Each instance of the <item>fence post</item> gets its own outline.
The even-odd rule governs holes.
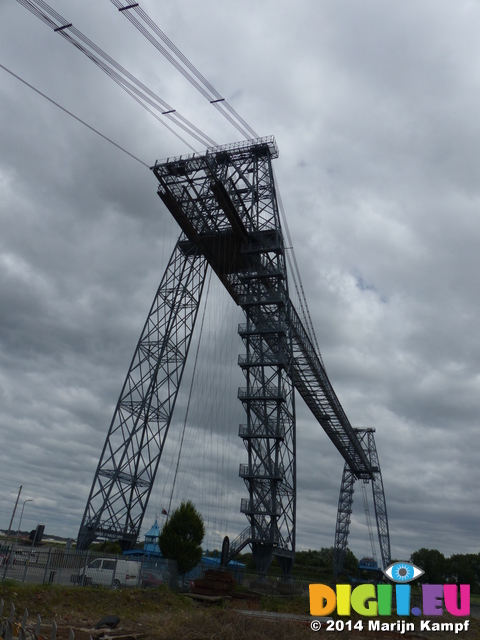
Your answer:
[[[29,567],[30,555],[28,555],[27,559],[25,562],[25,568],[23,573],[22,582],[25,582],[25,580],[28,568]],[[27,553],[29,552],[25,552],[23,553]]]
[[[145,556],[142,556],[140,572],[140,575],[138,576],[137,587],[140,587],[142,584],[143,576],[144,564],[145,560]]]
[[[39,614],[37,614],[37,617],[35,629],[34,633],[36,638],[38,638],[40,634],[41,626],[41,618]]]
[[[42,584],[45,584],[46,576],[50,566],[51,548],[50,546],[49,548],[48,555],[46,564]]]
[[[2,581],[5,580],[6,574],[11,562],[11,557],[13,548],[13,544],[9,549],[8,554],[5,561],[5,568],[3,572]],[[12,563],[13,565],[13,560]]]
[[[25,635],[26,627],[28,619],[28,609],[26,608],[21,622],[20,627],[18,634],[18,636],[19,640],[25,640]]]
[[[58,551],[60,551],[56,548],[53,548],[50,567],[48,579],[48,583],[52,584],[58,571]]]
[[[115,567],[113,572],[112,577],[110,588],[113,589],[113,586],[114,584],[117,571],[118,559],[118,555],[117,553],[115,560]]]
[[[85,559],[85,563],[83,567],[84,571],[83,572],[81,586],[85,586],[86,576],[85,572],[88,565],[88,562],[91,551],[89,550],[86,551]]]
[[[6,623],[6,629],[4,637],[4,640],[13,640],[13,622],[15,611],[15,607],[13,603],[12,602],[10,613],[10,615]]]

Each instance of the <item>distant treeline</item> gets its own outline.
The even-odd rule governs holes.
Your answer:
[[[333,558],[334,550],[333,546],[328,548],[322,548],[319,550],[297,551],[295,554],[295,564],[303,568],[312,568],[327,569],[333,573]],[[359,561],[350,549],[347,548],[344,566],[344,570],[348,573],[354,574],[358,572]]]
[[[411,561],[417,566],[425,572],[417,581],[423,583],[439,584],[446,583],[471,584],[471,590],[476,593],[480,593],[480,553],[476,554],[456,554],[446,558],[439,550],[422,548],[412,554]]]
[[[480,554],[456,554],[446,558],[439,550],[422,548],[414,552],[410,558],[411,562],[426,572],[418,579],[418,583],[443,584],[447,583],[470,584],[472,592],[480,593]],[[333,547],[323,548],[319,551],[314,550],[295,552],[295,564],[300,568],[321,568],[333,571]],[[344,570],[347,575],[362,575],[368,578],[368,574],[359,571],[359,562],[353,553],[348,548],[345,563]]]
[[[443,584],[447,583],[470,584],[472,592],[480,593],[480,554],[456,554],[447,559],[439,550],[422,548],[412,554],[410,561],[425,572],[416,582],[420,583]],[[295,556],[294,575],[308,575],[317,573],[326,574],[333,574],[333,547],[318,550],[296,551]],[[350,549],[347,549],[344,571],[345,576],[356,577],[368,579],[372,577],[370,573],[359,570],[359,561]],[[236,558],[246,564],[247,570],[255,571],[255,567],[251,553],[246,553]],[[272,569],[276,566],[274,562]]]
[[[319,550],[295,551],[295,562],[293,570],[293,574],[299,576],[307,576],[317,574],[326,574],[330,580],[333,575],[333,554],[334,550],[332,546],[329,548],[322,548]],[[350,549],[347,550],[344,569],[347,575],[355,575],[359,573],[359,561]],[[247,571],[255,571],[255,564],[251,553],[244,553],[237,556],[235,560],[245,563]],[[270,572],[275,572],[276,564],[274,560]],[[280,571],[280,567],[276,568]]]

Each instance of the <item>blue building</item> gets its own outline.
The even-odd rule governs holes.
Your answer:
[[[163,573],[166,567],[171,562],[163,558],[158,542],[160,533],[160,528],[156,519],[152,527],[145,535],[145,540],[143,545],[143,549],[136,549],[123,552],[124,556],[129,559],[143,562],[144,571],[149,572],[150,580],[151,584],[159,583],[164,581]],[[205,569],[220,569],[220,555],[218,554],[211,557],[205,554],[197,566],[185,575],[185,581],[190,581],[203,576]],[[233,572],[234,576],[238,583],[241,583],[245,565],[239,562],[231,561],[228,565],[228,569]]]
[[[143,545],[143,549],[137,549],[125,551],[124,555],[133,560],[142,560],[158,559],[163,557],[160,550],[158,542],[160,532],[160,528],[156,519],[153,526],[151,528],[145,535],[145,540]]]

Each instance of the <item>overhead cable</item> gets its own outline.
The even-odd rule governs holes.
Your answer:
[[[146,86],[69,22],[42,0],[16,0],[51,28],[81,51],[163,125],[189,147],[193,151],[197,150],[192,146],[164,121],[166,117],[172,124],[180,128],[206,147],[214,146],[218,144]],[[147,105],[159,112],[160,116],[153,112]]]
[[[137,3],[124,6],[120,0],[110,0],[118,9],[155,47],[201,94],[213,106],[247,139],[258,138],[259,136],[225,99],[176,46]],[[166,45],[167,49],[161,44],[157,37]],[[134,13],[142,20],[140,21],[132,14]],[[141,21],[146,24],[151,31],[147,29]]]
[[[43,93],[39,90],[6,67],[0,63],[0,68],[4,69],[8,73],[30,88],[34,91],[53,104],[76,120],[107,141],[149,169],[149,165],[106,136],[90,125],[78,117],[61,105]]]
[[[305,327],[312,343],[321,362],[323,365],[323,360],[321,354],[309,309],[294,249],[285,213],[282,199],[277,186],[276,193],[277,199],[279,206],[280,213],[288,242],[290,250],[286,252],[287,261],[289,265],[292,278],[298,298]],[[275,184],[278,185],[274,168],[273,171]],[[290,252],[292,257],[290,259]]]
[[[193,392],[200,348],[203,332],[206,311],[211,281],[212,270],[210,268],[209,273],[209,277],[205,301],[196,351],[192,376],[184,421],[179,449],[172,486],[167,514],[171,513],[171,507],[179,468],[183,445],[187,423]],[[169,516],[167,515],[167,522]]]

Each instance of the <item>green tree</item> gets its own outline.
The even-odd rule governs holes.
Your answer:
[[[470,584],[472,592],[478,592],[480,589],[480,554],[457,554],[451,556],[447,562],[448,570],[448,581],[460,584]]]
[[[104,542],[94,543],[90,545],[89,549],[93,551],[109,553],[116,554],[122,554],[122,549],[120,543],[117,541],[102,541]]]
[[[203,519],[191,501],[184,502],[174,511],[165,524],[159,537],[159,543],[160,549],[164,557],[177,561],[178,572],[183,574],[187,572],[197,565],[200,561],[202,556],[202,549],[201,545],[205,534],[205,528]]]
[[[346,571],[350,572],[352,574],[358,573],[359,569],[359,561],[352,551],[347,547],[344,567]]]
[[[319,550],[312,550],[296,552],[295,559],[295,564],[300,567],[305,568],[310,568],[327,569],[333,572],[333,565],[334,547],[322,548]],[[350,549],[347,547],[344,565],[345,571],[351,574],[354,574],[358,572],[358,560]]]
[[[444,555],[439,551],[435,549],[430,549],[422,548],[413,553],[410,560],[417,566],[425,572],[418,580],[421,583],[441,584],[445,582],[448,575],[448,562]]]

